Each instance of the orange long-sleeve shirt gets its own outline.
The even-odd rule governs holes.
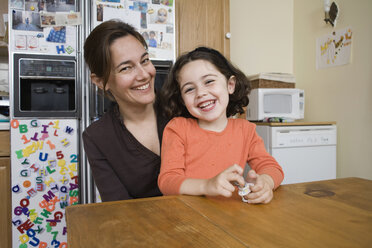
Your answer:
[[[247,162],[259,174],[269,174],[273,179],[275,189],[279,186],[284,177],[282,169],[275,159],[265,150],[263,141],[257,134],[255,130],[255,124],[243,119],[229,119],[226,128],[221,132],[215,132],[203,129],[199,127],[196,120],[189,118],[178,117],[171,120],[164,129],[162,145],[161,162],[161,167],[158,179],[158,184],[160,189],[164,195],[179,194],[179,190],[182,183],[185,179],[190,178],[208,179],[213,177],[234,164],[244,167]]]

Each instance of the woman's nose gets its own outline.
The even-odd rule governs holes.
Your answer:
[[[137,79],[139,80],[143,80],[148,78],[150,74],[149,73],[144,66],[140,65],[137,68]]]

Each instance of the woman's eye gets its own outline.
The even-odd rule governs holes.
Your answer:
[[[145,58],[142,62],[142,64],[146,64],[151,61],[150,60],[149,58]]]
[[[207,84],[209,84],[213,82],[215,80],[208,80],[204,83]]]
[[[119,72],[127,71],[131,69],[131,67],[129,66],[124,66],[126,67],[122,67]]]

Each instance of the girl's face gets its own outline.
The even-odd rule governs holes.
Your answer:
[[[118,103],[122,103],[126,106],[131,106],[146,105],[153,102],[155,98],[154,87],[154,80],[156,72],[154,67],[149,58],[149,55],[141,43],[135,38],[135,37],[129,35],[117,39],[110,45],[110,50],[112,61],[112,68],[106,89],[110,91]]]
[[[191,115],[198,119],[199,126],[203,127],[207,127],[207,129],[214,129],[220,127],[225,128],[227,118],[226,115],[226,111],[229,101],[229,94],[233,93],[235,89],[235,77],[231,77],[228,81],[226,78],[212,63],[204,60],[196,60],[186,64],[179,72],[179,79],[181,94],[182,98],[187,109]]]

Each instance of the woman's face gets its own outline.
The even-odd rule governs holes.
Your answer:
[[[131,106],[146,105],[151,103],[155,100],[154,85],[154,80],[156,72],[154,67],[149,58],[149,55],[142,44],[137,39],[131,35],[129,35],[117,39],[111,44],[110,48],[112,67],[109,79],[105,90],[109,90],[119,104],[123,104],[126,106]]]

